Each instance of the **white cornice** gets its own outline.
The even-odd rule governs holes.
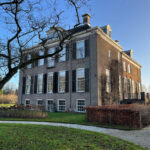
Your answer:
[[[102,38],[110,44],[112,45],[120,51],[122,51],[123,47],[122,47],[117,43],[113,40],[110,38],[112,37],[110,37],[103,32],[101,28],[97,27],[96,26],[97,32],[100,36]]]
[[[122,53],[122,58],[128,61],[135,66],[139,68],[143,67],[142,66],[134,60],[128,56],[128,55],[123,52]]]

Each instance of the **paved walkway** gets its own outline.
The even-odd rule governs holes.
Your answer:
[[[58,123],[44,122],[39,122],[23,121],[0,121],[0,123],[12,123],[17,124],[15,123],[24,124],[29,124],[42,125],[59,126],[71,128],[86,130],[91,131],[103,133],[111,135],[125,140],[130,141],[142,146],[150,149],[150,126],[141,130],[126,131],[115,129],[100,128],[100,127],[89,126],[73,124]]]

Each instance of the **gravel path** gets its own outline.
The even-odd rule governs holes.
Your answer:
[[[150,126],[141,130],[126,131],[115,129],[100,128],[100,127],[89,126],[73,124],[58,123],[44,122],[39,122],[23,121],[0,121],[0,123],[12,123],[17,124],[15,123],[24,124],[29,124],[42,125],[59,126],[71,128],[80,129],[91,131],[92,131],[108,134],[125,140],[130,141],[137,144],[147,148],[150,149]]]

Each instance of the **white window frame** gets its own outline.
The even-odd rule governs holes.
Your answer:
[[[126,62],[123,62],[123,68],[124,72],[128,71],[126,69]]]
[[[40,94],[43,92],[43,72],[42,74],[38,74],[37,77],[37,93]],[[39,92],[38,86],[39,82],[38,77],[39,79],[39,75],[42,75],[42,91]]]
[[[122,78],[120,74],[119,76],[119,96],[121,100],[122,98]]]
[[[118,62],[122,61],[121,60],[121,55],[119,51],[118,53]]]
[[[49,87],[48,89],[49,85],[48,79],[49,75],[52,75],[52,86],[53,86],[54,73],[55,72],[49,72],[47,75],[47,93],[48,93],[52,94],[53,92],[53,87],[52,87],[52,91],[48,91]]]
[[[26,101],[30,101],[31,103],[30,99],[25,99],[24,104],[24,106],[27,106]],[[28,104],[31,105],[31,104],[32,103]]]
[[[47,66],[50,67],[54,67],[55,65],[55,57],[54,59],[55,56],[51,57],[48,57],[47,60]],[[49,48],[48,53],[48,54],[52,54],[55,53],[55,48]],[[53,52],[50,51],[54,50],[53,51]],[[52,65],[51,63],[52,61]]]
[[[87,106],[86,105],[86,100],[84,99],[76,99],[76,112],[85,113],[86,111],[87,110],[79,111],[78,108],[78,101],[82,100],[83,102],[84,100],[84,106],[83,107]]]
[[[27,61],[31,60],[31,54],[28,54],[27,57]],[[31,63],[27,65],[27,67],[28,69],[32,68],[32,64]]]
[[[78,80],[77,71],[82,70],[84,70],[84,84],[85,82],[85,68],[77,68],[76,71],[76,91],[79,92],[85,92],[85,87],[84,90],[79,90],[78,84]]]
[[[38,61],[38,66],[43,66],[44,64],[44,58],[40,59]],[[39,56],[43,56],[44,55],[44,51],[41,50],[37,53],[39,53]],[[42,53],[42,54],[41,55],[41,53]],[[42,63],[41,64],[41,62],[42,62]]]
[[[106,92],[111,93],[111,81],[110,70],[108,69],[106,69]]]
[[[42,101],[42,106],[45,106],[43,105],[44,103],[43,104],[44,100],[42,99],[37,99],[36,105],[38,106],[38,101]]]
[[[64,45],[63,48],[59,53],[59,57],[58,61],[61,62],[65,62],[66,60],[66,53],[67,53],[66,49],[66,45]],[[64,55],[63,53],[64,51]],[[63,59],[64,57],[64,61]]]
[[[85,58],[85,40],[79,40],[81,41],[77,41],[76,44],[76,59],[81,59]],[[80,58],[78,52],[79,54],[78,44],[80,43],[83,42],[84,46],[83,51],[83,56],[81,57]]]
[[[131,66],[132,65],[128,64],[128,73],[131,73]]]
[[[49,110],[48,109],[48,101],[52,101],[54,106],[54,99],[46,99],[46,106],[45,104],[46,108],[45,107],[46,111],[51,111]]]
[[[108,57],[110,61],[111,59],[111,50],[108,50]]]
[[[61,70],[63,71],[59,71],[58,74],[58,93],[65,93],[65,88],[64,91],[60,91],[59,85],[60,87],[60,80],[59,82],[60,78],[59,80],[60,76],[60,74],[59,76],[60,72],[64,72],[65,74],[65,79],[64,84],[66,83],[66,70]],[[66,85],[64,85],[64,86],[65,86]]]
[[[31,75],[27,75],[26,78],[25,90],[25,94],[30,94],[31,86]],[[27,86],[27,79],[27,78],[30,77],[30,84],[29,82]],[[27,87],[28,85],[29,87],[29,92],[27,92]]]
[[[60,112],[65,112],[66,110],[66,99],[58,99],[57,104],[57,110]],[[65,110],[64,111],[60,110],[59,109],[59,105],[60,107],[59,102],[60,101],[65,101]]]

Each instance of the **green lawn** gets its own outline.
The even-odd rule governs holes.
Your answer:
[[[29,125],[9,124],[0,124],[0,149],[5,150],[58,150],[146,150],[146,149],[134,144],[114,137],[103,134],[81,130],[76,129],[72,129],[61,127],[44,126],[36,125]]]
[[[16,104],[0,104],[0,107],[7,107],[14,106]]]
[[[47,122],[51,122],[62,123],[79,124],[83,125],[96,126],[107,128],[121,129],[124,130],[133,130],[133,128],[126,127],[114,125],[100,125],[97,123],[87,122],[86,118],[86,114],[80,113],[70,113],[57,112],[53,113],[48,113],[48,117],[40,119],[23,118],[0,118],[0,120],[3,120],[7,121],[5,120],[14,121],[30,121]]]

